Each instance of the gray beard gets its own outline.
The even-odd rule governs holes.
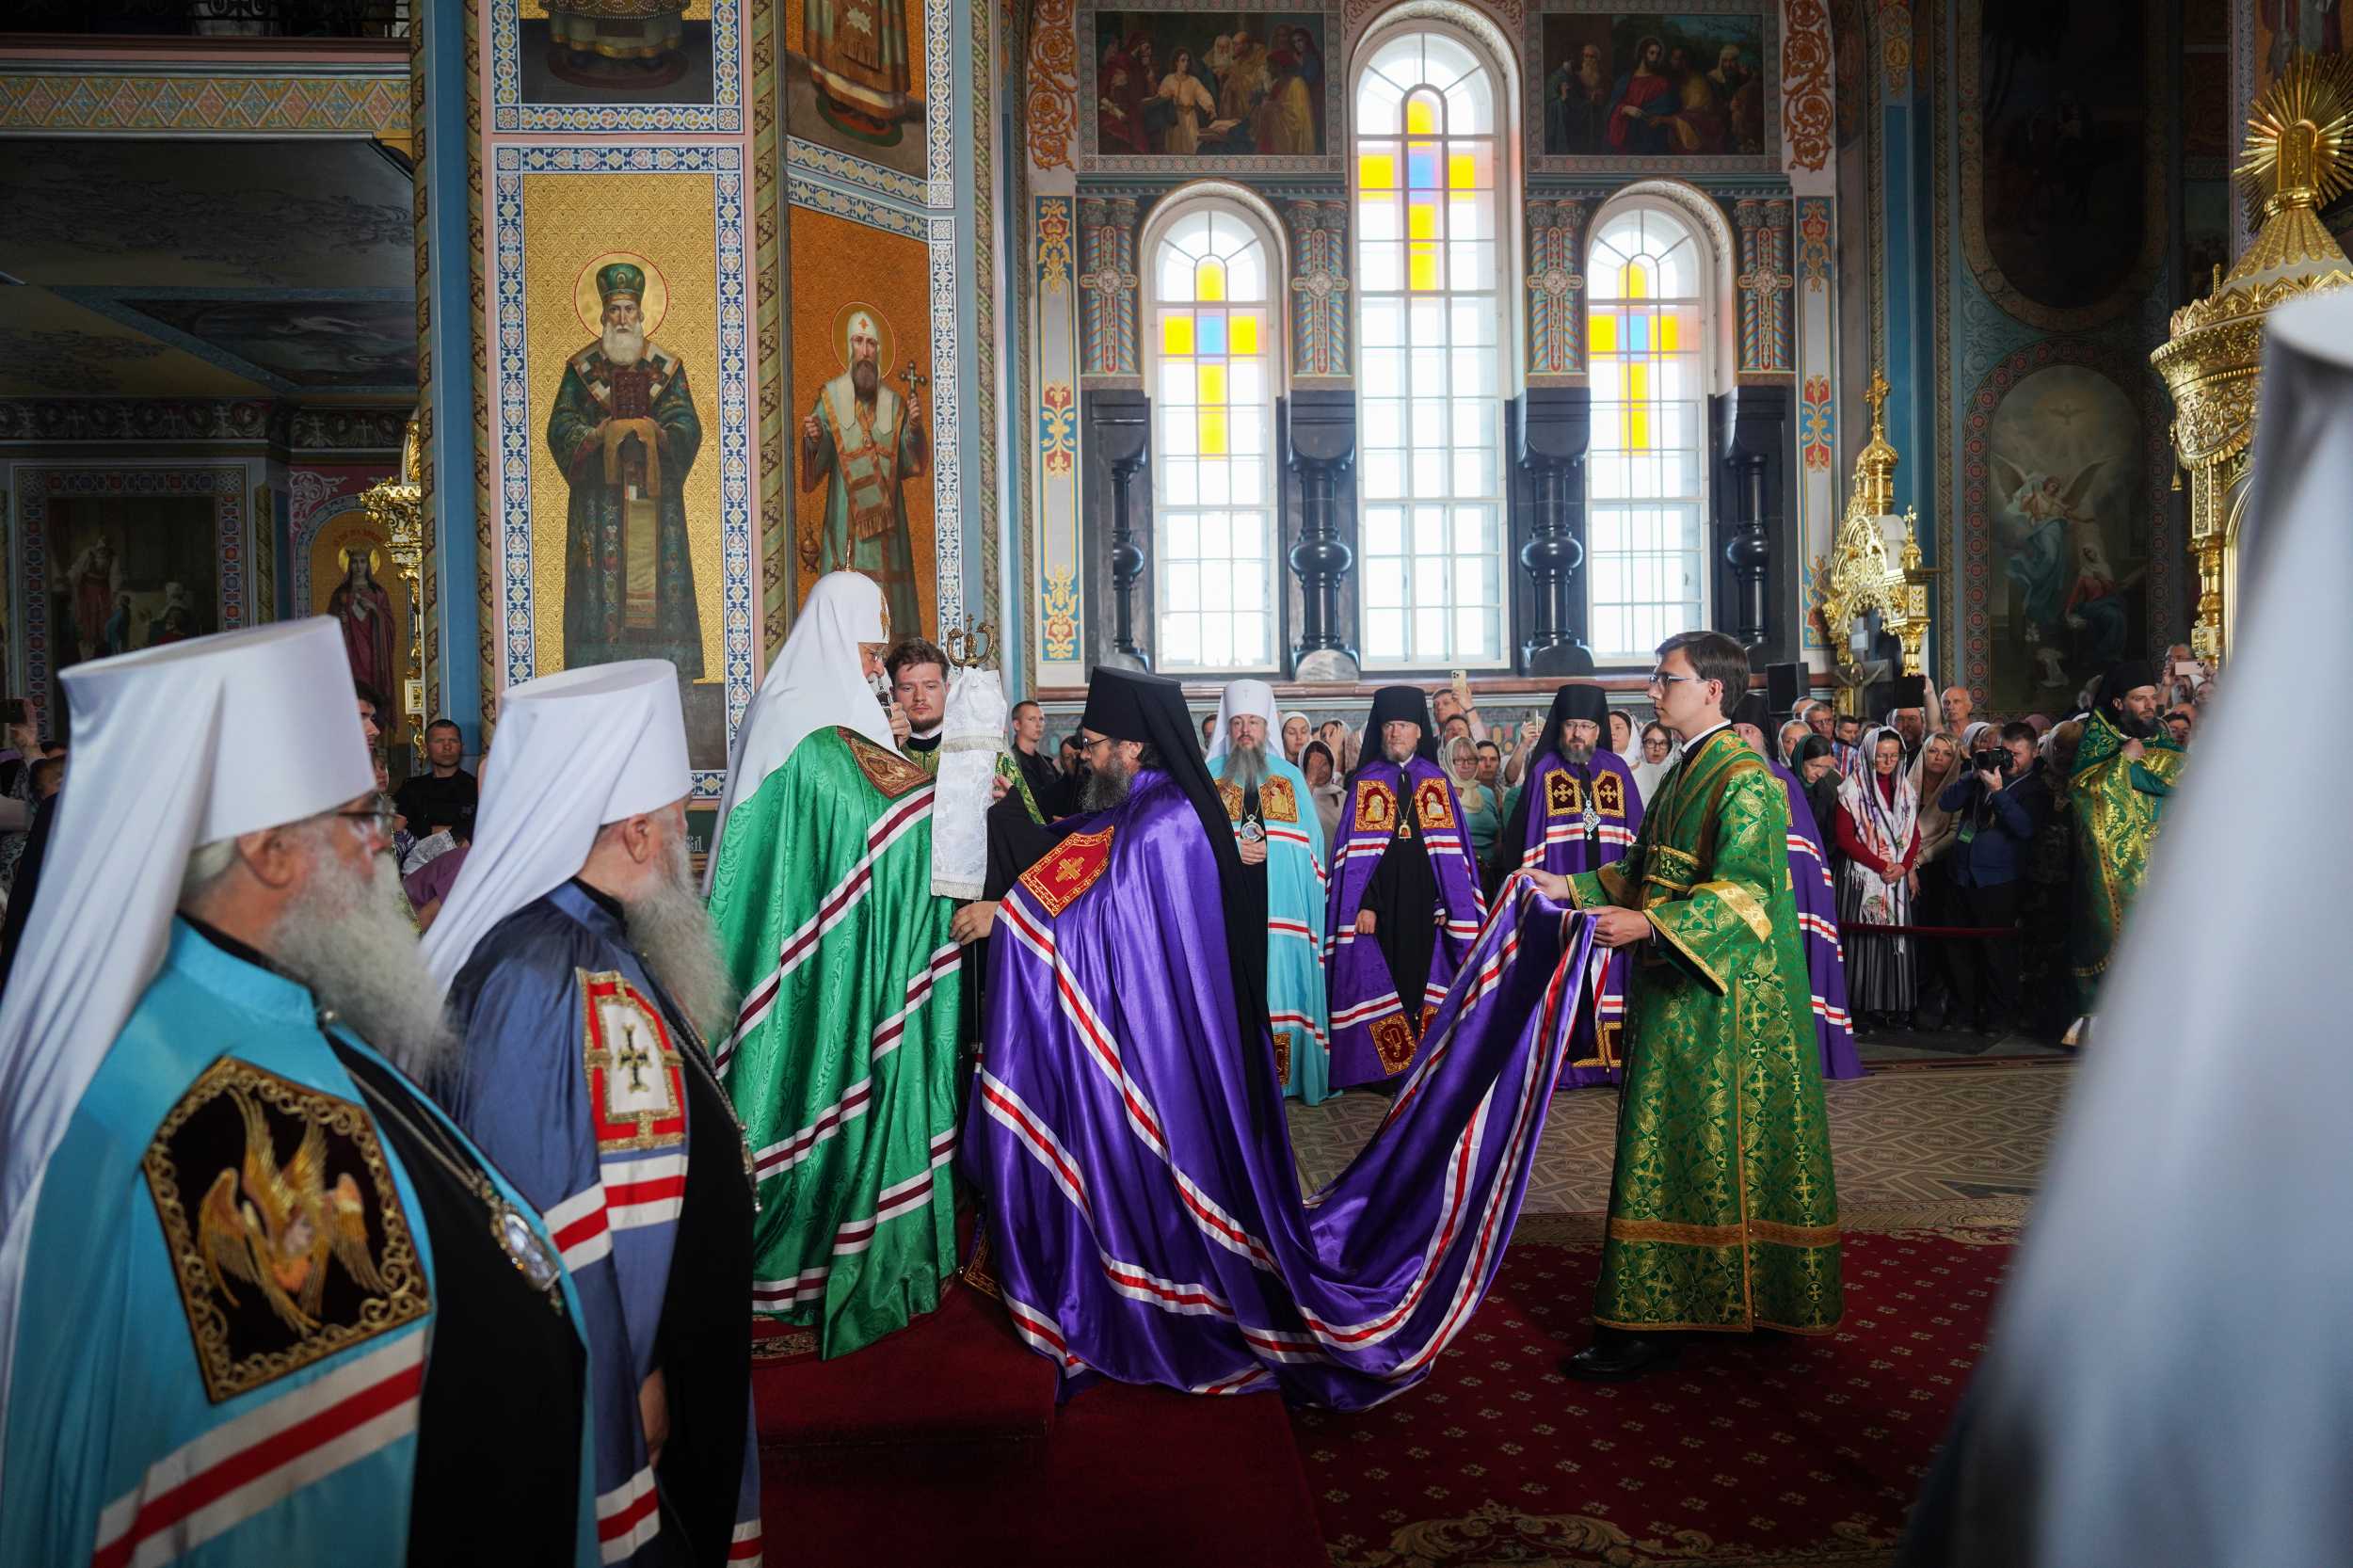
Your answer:
[[[1577,745],[1562,742],[1561,750],[1564,760],[1573,764],[1581,766],[1590,764],[1593,760],[1596,748],[1590,745]]]
[[[647,344],[643,330],[608,325],[602,333],[602,348],[607,359],[616,365],[625,367],[634,365],[644,355]]]
[[[454,1056],[457,1038],[448,1027],[390,855],[378,856],[366,870],[348,867],[322,844],[318,868],[269,933],[269,958],[310,989],[321,1009],[333,1009],[360,1038],[420,1085],[431,1087]],[[338,820],[327,831],[344,831]]]
[[[1417,753],[1417,748],[1413,745],[1407,745],[1401,748],[1393,748],[1384,744],[1383,754],[1388,761],[1401,767],[1412,761]]]
[[[712,919],[692,877],[684,839],[672,840],[665,878],[651,891],[624,904],[627,938],[655,982],[708,1042],[724,1038],[732,1029],[741,994],[723,961]]]
[[[1269,774],[1266,753],[1262,747],[1256,745],[1235,745],[1229,749],[1222,781],[1234,785],[1246,795],[1263,785]]]
[[[1091,771],[1081,793],[1080,809],[1087,812],[1107,809],[1124,803],[1131,792],[1134,775],[1116,760],[1110,760],[1105,766]]]

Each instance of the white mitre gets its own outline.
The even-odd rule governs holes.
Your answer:
[[[434,982],[446,994],[483,936],[500,921],[571,879],[585,863],[601,825],[679,803],[692,789],[677,670],[667,660],[639,660],[587,665],[509,687],[502,698],[494,764],[487,770],[471,851],[423,945]]]
[[[1206,758],[1213,767],[1229,748],[1229,721],[1239,714],[1253,714],[1262,717],[1267,723],[1267,746],[1273,756],[1280,756],[1281,723],[1273,688],[1267,681],[1246,679],[1229,682],[1222,692],[1214,730]]]
[[[299,821],[371,793],[375,781],[340,630],[331,619],[316,617],[214,635],[77,664],[61,673],[74,718],[71,779],[58,803],[55,836],[0,1010],[0,1412],[4,1412],[30,1233],[43,1172],[90,1081],[163,961],[190,853],[201,845]]]
[[[1005,750],[1008,707],[999,675],[995,670],[958,667],[952,671],[945,708],[932,820],[933,850],[932,891],[936,895],[968,901],[981,897],[986,874],[986,813],[992,803],[993,781]]]

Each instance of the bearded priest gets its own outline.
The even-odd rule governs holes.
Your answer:
[[[76,664],[63,673],[74,715],[74,775],[0,1025],[0,1563],[344,1564],[371,1568],[417,1563],[598,1564],[583,1304],[531,1203],[421,1090],[450,1045],[402,897],[336,623],[313,617]]]
[[[1262,680],[1245,680],[1229,683],[1224,691],[1208,764],[1232,828],[1245,874],[1265,885],[1268,916],[1267,960],[1269,1016],[1277,1071],[1288,1094],[1314,1105],[1329,1095],[1328,1007],[1321,931],[1327,891],[1321,836],[1307,786],[1302,773],[1269,744],[1280,724],[1272,687]]]
[[[1411,1067],[1426,1029],[1480,930],[1484,915],[1478,868],[1464,830],[1459,798],[1436,761],[1427,700],[1419,687],[1385,686],[1376,694],[1367,727],[1369,756],[1345,782],[1341,826],[1327,899],[1325,934],[1331,992],[1332,1084],[1336,1089],[1386,1081]]]
[[[2088,718],[2066,791],[2073,819],[2075,850],[2070,946],[2078,1014],[2089,1016],[2121,935],[2123,914],[2139,894],[2161,813],[2180,777],[2185,751],[2156,720],[2158,695],[2155,674],[2146,662],[2133,661],[2115,665],[2103,679],[2096,704]]]
[[[1634,848],[1611,865],[1566,878],[1530,872],[1545,894],[1596,911],[1595,941],[1635,953],[1628,1012],[1633,1022],[1592,1344],[1561,1368],[1582,1381],[1622,1381],[1671,1364],[1680,1354],[1672,1331],[1831,1333],[1842,1317],[1839,1233],[1809,982],[1788,876],[1787,797],[1763,760],[1736,735],[1723,709],[1749,682],[1747,651],[1721,632],[1685,632],[1666,640],[1649,684],[1660,721],[1683,742],[1681,756],[1655,791]]]
[[[752,1270],[751,1160],[702,1041],[730,1019],[735,1000],[686,860],[686,730],[676,668],[657,658],[568,670],[509,688],[499,705],[498,762],[485,787],[472,849],[424,947],[464,1044],[440,1089],[443,1104],[545,1213],[585,1307],[596,1395],[596,1522],[606,1562],[723,1564],[760,1556],[760,1456],[751,1423],[751,1347],[743,1323]]]
[[[932,774],[900,753],[872,688],[888,636],[882,589],[861,573],[833,572],[817,581],[741,728],[708,876],[708,892],[728,973],[744,999],[718,1064],[752,1142],[760,1192],[752,1305],[757,1314],[813,1329],[822,1356],[847,1354],[934,1309],[955,1259],[952,1158],[956,1141],[961,971],[950,900],[933,894]]]
[[[1531,754],[1534,762],[1497,841],[1487,876],[1491,898],[1511,871],[1524,867],[1565,874],[1595,871],[1630,849],[1642,820],[1643,805],[1630,771],[1622,758],[1601,746],[1609,711],[1606,694],[1596,684],[1572,683],[1559,688]],[[1625,952],[1595,949],[1593,972],[1583,979],[1593,1006],[1579,1011],[1562,1087],[1615,1083],[1621,1077],[1628,961]]]

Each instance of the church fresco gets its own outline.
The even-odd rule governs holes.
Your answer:
[[[922,0],[784,0],[786,127],[794,139],[916,178],[925,174],[926,61]]]
[[[65,668],[83,661],[165,645],[218,630],[213,500],[201,495],[62,495],[50,498],[43,521],[48,558],[54,564],[46,586],[53,651],[51,688],[37,695],[55,727],[64,713],[62,684],[53,678]]]
[[[2144,649],[2151,526],[2143,478],[2142,410],[2107,375],[2086,364],[2049,364],[2013,381],[1983,424],[1984,464],[1971,474],[1971,504],[1987,523],[1984,565],[1970,566],[1973,587],[1982,587],[1989,649],[1990,702],[1997,712],[2070,712],[2077,692],[2117,660]]]
[[[1762,74],[1763,27],[1762,15],[1619,14],[1545,14],[1541,29],[1543,145],[1547,155],[1684,157],[1765,152],[1765,103],[1770,88]]]
[[[796,204],[791,211],[791,332],[794,349],[785,435],[792,523],[795,609],[821,574],[843,568],[864,571],[884,587],[893,637],[917,632],[938,638],[935,487],[937,467],[927,248],[922,240]]]
[[[492,101],[499,129],[506,131],[575,130],[732,131],[742,128],[739,0],[490,0]]]
[[[492,312],[492,341],[506,345],[493,443],[503,453],[504,683],[584,664],[639,658],[667,659],[679,668],[697,789],[714,789],[750,686],[749,480],[740,173],[733,149],[662,148],[622,171],[592,151],[552,148],[497,152],[502,270]]]
[[[1082,6],[1079,12],[1080,172],[1144,171],[1173,173],[1339,171],[1346,82],[1336,11],[1313,5],[1279,9],[1164,0],[1160,4]]]

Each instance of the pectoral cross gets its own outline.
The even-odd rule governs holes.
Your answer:
[[[896,378],[901,380],[912,398],[919,396],[922,390],[931,384],[931,377],[920,371],[917,360],[911,358]]]

